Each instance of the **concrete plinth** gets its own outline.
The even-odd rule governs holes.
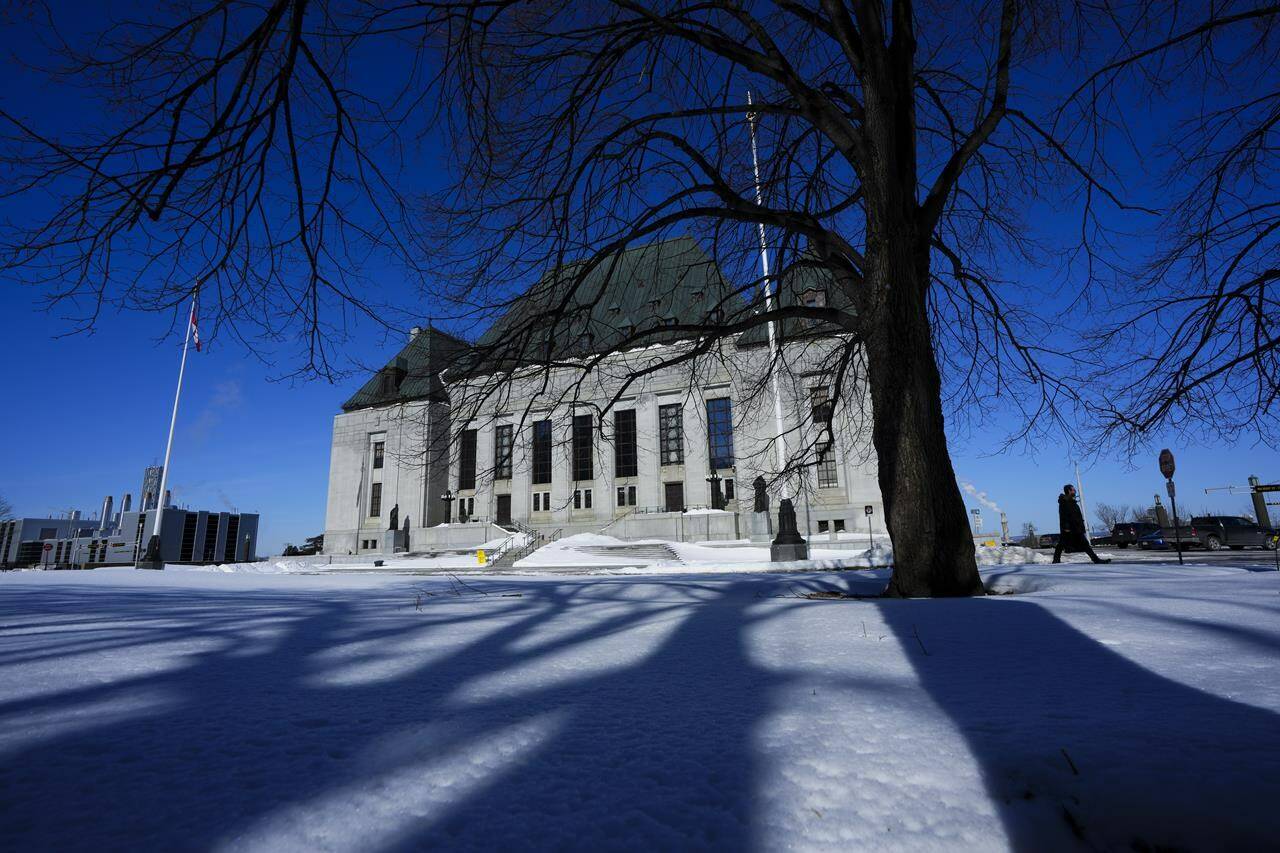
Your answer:
[[[773,527],[771,514],[767,512],[752,512],[746,513],[747,531],[749,539],[754,542],[767,542],[773,540]]]
[[[807,542],[802,542],[796,543],[772,543],[770,550],[772,562],[779,562],[805,560],[809,559],[809,551]]]
[[[381,552],[384,554],[404,553],[408,551],[408,536],[405,531],[398,529],[389,529],[383,532],[381,546]]]

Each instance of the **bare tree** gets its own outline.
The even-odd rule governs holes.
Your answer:
[[[1030,311],[1037,300],[1001,277],[997,261],[1034,253],[1022,211],[1056,185],[1078,193],[1082,235],[1097,230],[1096,204],[1122,205],[1097,142],[1058,132],[1052,104],[1013,85],[1019,75],[1053,57],[1086,69],[1100,27],[1122,13],[1081,5],[999,0],[978,3],[922,2],[602,3],[547,2],[389,4],[303,0],[209,1],[165,7],[151,20],[121,22],[85,56],[68,49],[66,73],[97,82],[119,109],[113,129],[60,140],[8,112],[10,196],[50,192],[53,213],[9,234],[3,267],[47,285],[53,298],[85,306],[88,324],[105,303],[171,308],[201,279],[216,293],[217,321],[237,335],[300,340],[309,370],[329,373],[333,311],[356,310],[388,323],[361,287],[364,258],[389,251],[420,275],[424,256],[438,263],[428,293],[459,322],[487,323],[539,278],[544,284],[500,339],[476,351],[494,381],[479,395],[502,393],[504,371],[534,366],[558,399],[578,394],[563,373],[587,377],[618,355],[678,336],[683,342],[638,371],[692,368],[705,359],[733,361],[726,345],[771,321],[790,330],[817,323],[837,345],[816,369],[834,388],[832,407],[866,407],[895,557],[891,596],[981,594],[968,522],[948,452],[944,421],[1000,399],[1021,408],[1030,428],[1053,418],[1070,393],[1054,379],[1051,337]],[[601,298],[591,283],[629,247],[686,232],[697,237],[731,286],[701,314],[621,325],[605,347],[578,348],[582,318]],[[405,150],[429,128],[449,143],[453,181],[429,201],[401,188]],[[763,288],[814,274],[831,297],[820,304],[762,297]],[[815,465],[820,441],[792,443],[790,469]],[[1125,120],[1096,99],[1083,112],[1099,126]],[[747,112],[758,136],[761,179],[753,180]],[[370,62],[393,70],[399,86],[369,80]],[[1124,21],[1161,13],[1161,3],[1139,3]],[[775,254],[769,275],[757,273],[761,242]]]
[[[1276,428],[1280,388],[1280,179],[1280,4],[1243,0],[1219,0],[1203,4],[1170,3],[1165,15],[1123,21],[1128,35],[1108,61],[1082,82],[1063,111],[1079,110],[1096,133],[1100,101],[1114,97],[1121,86],[1155,95],[1169,92],[1198,93],[1182,102],[1181,121],[1161,151],[1170,164],[1165,184],[1173,203],[1161,222],[1161,240],[1148,264],[1132,276],[1129,286],[1115,288],[1122,320],[1105,327],[1097,337],[1097,346],[1115,355],[1099,381],[1110,385],[1115,406],[1103,407],[1103,428],[1109,436],[1133,441],[1162,426],[1199,430],[1211,437],[1232,439],[1243,431],[1264,436]]]
[[[1131,505],[1102,503],[1095,503],[1094,508],[1094,513],[1104,528],[1109,531],[1117,525],[1132,520],[1138,520],[1138,511]]]

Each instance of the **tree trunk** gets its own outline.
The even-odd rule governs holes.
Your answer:
[[[873,441],[878,457],[879,481],[894,552],[894,571],[885,595],[893,597],[967,596],[985,593],[976,566],[974,545],[964,504],[949,457],[942,410],[940,377],[935,359],[927,310],[928,254],[910,248],[911,240],[891,240],[868,282],[876,303],[864,330],[873,412]]]

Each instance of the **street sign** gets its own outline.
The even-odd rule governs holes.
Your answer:
[[[864,505],[864,514],[868,516],[873,514],[873,505]]]
[[[1159,457],[1159,468],[1162,475],[1169,479],[1173,478],[1175,471],[1175,462],[1173,454],[1169,449],[1166,448],[1161,450]]]
[[[1166,482],[1168,496],[1172,499],[1175,498],[1175,486],[1172,478]]]
[[[50,543],[45,543],[43,546],[43,550],[47,552],[53,550],[53,545]]]
[[[1280,484],[1260,484],[1253,487],[1253,491],[1256,493],[1280,492]]]

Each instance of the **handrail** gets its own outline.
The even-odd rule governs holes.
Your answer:
[[[603,534],[613,526],[619,522],[624,520],[637,512],[637,507],[633,506],[628,509],[628,510],[605,525],[600,529],[600,533]]]

